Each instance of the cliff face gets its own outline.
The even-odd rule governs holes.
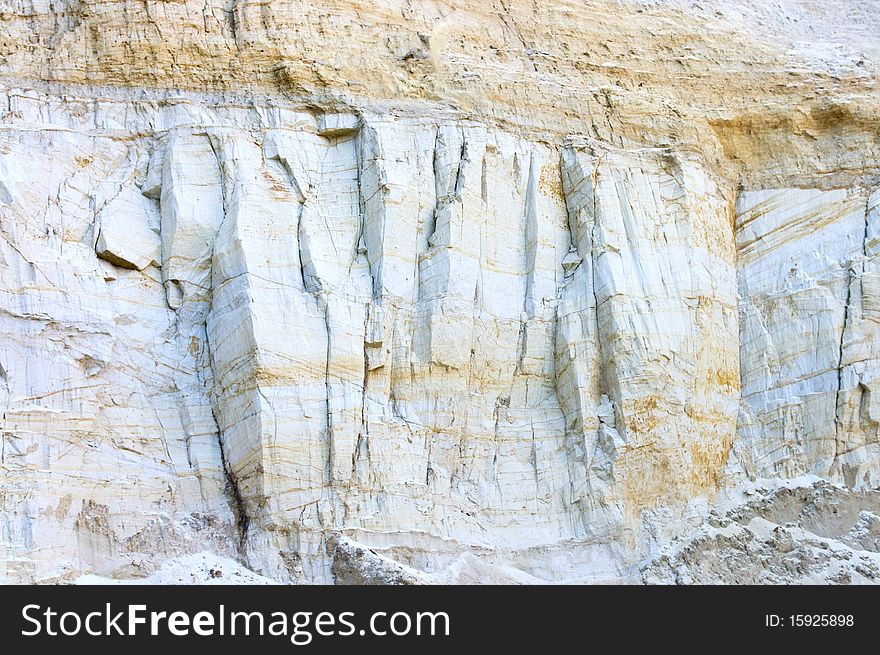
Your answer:
[[[880,455],[880,107],[877,92],[879,14],[873,2],[824,3],[652,2],[443,3],[125,1],[7,2],[0,6],[3,114],[0,135],[0,475],[0,556],[5,582],[64,582],[85,573],[121,577],[149,575],[166,559],[209,549],[278,581],[365,582],[600,580],[637,578],[639,563],[701,523],[709,507],[754,478],[825,477],[854,521],[827,528],[836,534],[874,534]],[[703,551],[711,531],[642,570],[645,581],[671,581]],[[876,540],[841,537],[843,543],[876,554]]]

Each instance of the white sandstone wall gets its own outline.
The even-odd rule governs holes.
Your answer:
[[[423,568],[437,567],[463,548],[517,550],[586,539],[641,548],[642,511],[678,507],[718,489],[733,438],[737,406],[735,276],[725,194],[698,163],[664,150],[633,154],[576,143],[551,146],[476,124],[206,106],[190,101],[171,104],[104,102],[82,114],[55,97],[12,94],[10,102],[22,116],[3,132],[9,151],[30,153],[34,165],[4,168],[4,318],[14,339],[4,347],[4,466],[14,483],[5,489],[7,580],[46,580],[85,568],[104,575],[151,568],[207,531],[219,549],[280,580],[332,580],[325,542],[337,530]]]
[[[853,487],[876,487],[880,479],[880,406],[877,399],[878,372],[877,259],[877,192],[862,188],[822,189],[772,189],[739,194],[736,224],[741,319],[742,403],[737,450],[748,474],[761,477],[793,477],[807,473],[838,479]]]
[[[227,558],[280,582],[682,581],[737,578],[748,566],[703,570],[699,554],[732,534],[763,540],[768,525],[731,514],[725,533],[702,525],[710,507],[751,479],[819,476],[815,494],[847,506],[847,526],[823,511],[804,523],[804,562],[821,561],[816,539],[840,532],[847,547],[875,554],[875,490],[880,483],[880,158],[876,8],[867,0],[832,7],[810,2],[680,1],[362,3],[358,0],[11,2],[0,8],[0,583],[67,582],[81,577],[163,579],[163,564]],[[835,560],[820,578],[876,579]],[[701,536],[670,550],[667,544],[699,526]],[[768,579],[784,579],[782,560]]]

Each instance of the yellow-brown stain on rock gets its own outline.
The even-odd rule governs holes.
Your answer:
[[[548,196],[558,198],[564,201],[564,195],[561,177],[559,167],[548,162],[541,167],[538,187]]]
[[[740,375],[739,370],[731,368],[709,368],[707,381],[710,389],[716,386],[722,386],[739,389],[740,385]]]
[[[58,521],[62,521],[67,515],[71,506],[72,502],[72,494],[67,494],[63,497],[62,497],[55,511],[55,517]]]
[[[625,404],[624,409],[626,428],[628,432],[639,433],[646,433],[650,432],[658,427],[662,420],[657,411],[660,400],[657,396],[647,396],[649,397],[640,398],[633,400]]]

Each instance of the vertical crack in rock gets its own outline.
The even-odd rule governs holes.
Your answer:
[[[333,347],[332,338],[332,330],[330,321],[328,301],[322,294],[317,296],[318,307],[323,314],[326,337],[326,343],[324,367],[325,400],[326,414],[326,432],[327,436],[326,453],[326,478],[331,486],[334,480],[335,448],[336,449],[332,406],[331,401],[332,397],[331,378],[331,356]]]
[[[302,217],[306,209],[307,198],[302,201],[298,217],[296,230],[297,236],[297,247],[296,251],[299,264],[299,270],[303,289],[314,295],[320,292],[320,282],[314,271],[309,252],[309,238],[303,222]]]
[[[368,440],[369,436],[367,412],[367,394],[369,373],[370,369],[369,356],[367,351],[368,345],[366,337],[363,346],[363,375],[361,387],[361,397],[360,428],[357,436],[357,440],[351,458],[352,462],[351,477],[354,481],[357,477],[357,465],[358,459],[364,448],[368,448]],[[369,335],[370,311],[373,306],[368,304],[365,309],[364,316],[364,334]]]
[[[524,318],[521,317],[517,339],[517,348],[516,363],[514,371],[514,376],[520,374],[523,368],[528,346],[528,315],[524,313]]]
[[[452,189],[452,194],[448,198],[447,204],[451,204],[457,202],[461,202],[465,186],[465,170],[470,161],[468,146],[468,140],[463,130],[460,131],[461,144],[461,148],[458,154],[457,162]]]
[[[536,160],[536,154],[533,149],[530,153],[527,187],[524,201],[523,224],[524,256],[523,269],[526,275],[523,311],[529,320],[535,316],[535,310],[533,297],[535,280],[536,257],[538,246],[538,219],[537,200],[539,171],[540,167]]]
[[[308,201],[307,189],[303,189],[289,161],[282,153],[277,151],[277,145],[273,143],[275,150],[266,158],[270,161],[277,161],[284,173],[284,178],[297,201],[294,218],[294,231],[297,245],[296,254],[297,268],[299,272],[302,288],[308,291],[312,290],[314,274],[307,274],[304,256],[308,249],[302,217],[307,210],[306,205]]]
[[[599,247],[600,240],[599,236],[601,228],[597,194],[598,179],[600,174],[600,166],[602,162],[602,155],[593,158],[590,182],[591,188],[590,200],[591,204],[591,221],[589,225],[589,255],[591,259],[591,267],[590,290],[592,294],[595,311],[595,332],[596,346],[602,366],[600,374],[600,393],[606,394],[611,400],[612,406],[617,407],[607,385],[607,376],[612,374],[604,363],[612,361],[604,342],[600,318],[601,306],[598,293],[600,281],[598,277],[599,259],[603,253]]]
[[[362,347],[363,367],[360,389],[360,412],[358,433],[351,455],[351,480],[357,479],[357,463],[360,455],[368,445],[369,434],[368,425],[368,405],[367,401],[370,366],[369,348],[376,345],[376,339],[371,333],[373,313],[382,305],[384,287],[383,280],[385,213],[384,195],[381,171],[376,160],[381,159],[381,145],[375,129],[363,124],[357,136],[356,159],[356,186],[358,194],[359,231],[356,237],[357,249],[353,264],[361,253],[366,258],[370,277],[371,302],[365,303]],[[374,189],[366,189],[365,170],[369,160],[378,183]],[[378,208],[368,202],[369,197],[381,195],[381,202]],[[370,145],[379,152],[366,152]]]
[[[354,149],[355,163],[355,186],[358,198],[357,203],[357,232],[355,236],[355,248],[349,269],[350,277],[352,268],[362,255],[367,261],[370,278],[371,302],[381,302],[382,290],[382,269],[384,249],[379,252],[371,252],[371,243],[383,244],[385,224],[384,212],[376,226],[371,224],[369,228],[377,233],[373,239],[367,239],[367,213],[365,196],[363,187],[364,149],[363,142],[366,138],[366,129],[361,129],[355,137],[356,145]]]
[[[869,222],[871,195],[871,190],[866,188],[865,193],[866,198],[864,208],[864,226],[861,241],[861,249],[854,261],[850,260],[847,265],[846,294],[843,309],[842,327],[838,346],[837,367],[837,386],[835,396],[835,450],[827,475],[832,475],[838,463],[838,459],[848,450],[847,440],[845,432],[841,437],[841,432],[846,430],[844,412],[848,403],[844,395],[844,378],[845,368],[844,361],[845,347],[849,333],[854,328],[852,315],[853,309],[853,285],[861,285],[865,275],[868,258]],[[859,297],[863,312],[864,301],[860,290]],[[859,381],[857,388],[864,386]]]
[[[238,48],[238,22],[236,17],[236,13],[238,10],[239,0],[227,0],[223,10],[228,24],[233,43]]]
[[[432,175],[435,185],[435,202],[434,207],[430,214],[429,220],[425,226],[425,233],[426,249],[430,249],[433,243],[433,236],[436,229],[437,215],[440,204],[441,181],[441,177],[444,173],[443,168],[442,149],[445,145],[444,140],[443,126],[439,124],[436,128],[431,160],[432,166]],[[445,194],[445,187],[443,191]]]
[[[836,463],[841,451],[841,439],[840,435],[843,421],[842,393],[843,389],[844,365],[844,348],[850,317],[850,305],[852,301],[852,285],[860,278],[854,272],[855,263],[850,263],[847,267],[846,294],[843,309],[843,318],[838,347],[837,366],[837,386],[835,394],[835,450],[828,473],[830,475]]]
[[[436,202],[433,214],[434,219],[426,235],[429,246],[449,246],[448,236],[441,236],[441,243],[436,242],[436,232],[442,228],[448,230],[448,214],[450,206],[461,201],[465,183],[465,169],[470,160],[468,148],[468,139],[463,128],[445,125],[439,125],[434,150],[433,167],[436,185]],[[450,159],[450,149],[455,145],[447,141],[453,138],[461,141],[458,152]],[[440,224],[441,218],[445,222]]]
[[[9,412],[11,404],[11,390],[9,380],[9,376],[4,366],[0,362],[0,382],[3,388],[5,397],[3,404],[3,412],[0,416],[0,464],[5,464],[6,459],[5,454],[8,435],[6,431],[7,425],[7,416]]]
[[[536,502],[540,496],[540,477],[538,465],[538,453],[536,436],[534,426],[534,424],[530,424],[531,445],[531,449],[529,458],[534,476],[535,492]]]
[[[481,200],[484,205],[488,203],[488,198],[489,196],[487,176],[488,172],[487,159],[485,153],[481,162],[480,191]]]
[[[248,532],[251,522],[241,490],[238,478],[232,469],[227,458],[222,434],[218,427],[217,438],[223,472],[226,478],[226,494],[229,499],[235,520],[238,534],[238,554],[244,564],[248,565],[247,543],[248,539]],[[215,410],[212,403],[211,411],[215,424],[219,425]]]

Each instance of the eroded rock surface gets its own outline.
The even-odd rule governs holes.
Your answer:
[[[813,3],[659,2],[444,3],[418,8],[339,2],[9,2],[1,8],[0,129],[0,578],[7,582],[66,582],[85,573],[114,578],[161,576],[163,561],[208,550],[276,581],[340,583],[698,581],[736,577],[734,569],[698,564],[730,543],[740,567],[763,551],[774,562],[761,582],[800,580],[871,581],[872,556],[823,557],[823,538],[869,553],[880,473],[880,177],[877,10],[869,1],[818,9]],[[767,533],[770,517],[731,518],[657,561],[669,541],[692,533],[719,498],[754,478],[786,479],[809,474],[829,480],[857,517],[848,525],[810,523]],[[768,534],[800,545],[767,545]]]

